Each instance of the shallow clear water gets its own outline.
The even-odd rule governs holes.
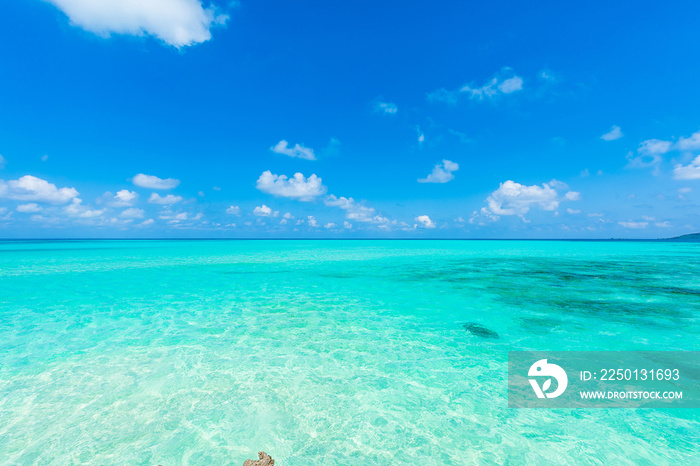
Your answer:
[[[402,241],[42,241],[34,242],[0,242],[0,464],[241,464],[264,449],[281,465],[441,464],[697,464],[700,427],[699,410],[519,410],[506,408],[507,350],[700,350],[700,244],[630,242]],[[461,327],[468,321],[497,332],[500,338],[485,338]]]

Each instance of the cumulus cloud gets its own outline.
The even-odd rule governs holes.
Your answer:
[[[678,150],[685,151],[689,151],[700,150],[700,131],[693,133],[689,138],[681,137],[678,142],[677,145]]]
[[[624,136],[623,135],[623,134],[620,127],[615,125],[613,125],[610,131],[600,136],[600,138],[606,141],[610,141],[618,139]]]
[[[17,206],[16,209],[18,212],[27,213],[35,213],[41,211],[41,208],[35,203],[31,203],[27,204],[22,204]]]
[[[415,219],[414,220],[418,222],[417,226],[419,226],[423,228],[428,228],[428,229],[437,227],[436,226],[436,224],[430,219],[428,215],[422,215],[415,217]]]
[[[557,180],[539,185],[528,186],[509,180],[500,184],[499,188],[487,197],[487,206],[482,208],[480,212],[474,212],[469,223],[474,223],[479,216],[491,221],[497,221],[502,216],[516,215],[522,217],[533,208],[549,211],[557,210],[561,201],[575,201],[580,200],[581,196],[579,192],[573,191],[568,191],[561,197],[559,191],[569,189],[567,184]]]
[[[501,186],[486,199],[490,210],[496,215],[523,215],[529,211],[531,207],[535,206],[545,210],[552,211],[556,209],[559,204],[557,191],[545,183],[541,186],[536,185],[528,186],[509,180],[499,185]]]
[[[124,189],[123,189],[114,194],[109,191],[105,192],[101,197],[97,199],[97,204],[105,204],[111,207],[129,207],[133,205],[139,197],[138,193]]]
[[[352,224],[350,222],[346,221],[343,222],[343,227],[346,229],[352,229]]]
[[[314,228],[319,226],[314,216],[307,216],[307,222],[310,227],[314,227]]]
[[[134,185],[144,188],[162,190],[167,190],[172,189],[176,187],[180,184],[179,180],[171,178],[163,179],[155,176],[142,174],[138,174],[133,177],[132,181]]]
[[[287,140],[282,140],[270,149],[273,151],[273,152],[295,158],[298,158],[308,160],[316,160],[315,154],[313,149],[302,146],[304,145],[297,144],[293,147],[289,147]]]
[[[324,224],[324,228],[329,229],[335,228],[336,226],[336,224],[331,222]]]
[[[168,194],[165,196],[161,196],[156,193],[152,193],[148,200],[149,203],[161,205],[171,205],[176,203],[182,201],[183,197],[170,194]]]
[[[7,198],[22,201],[31,201],[55,204],[64,204],[71,201],[79,195],[78,191],[74,187],[69,188],[65,187],[59,189],[55,185],[44,180],[30,175],[26,175],[16,180],[12,180],[8,181],[0,180],[0,198]]]
[[[700,156],[698,156],[687,165],[678,164],[674,167],[673,171],[673,175],[675,179],[689,180],[692,179],[700,179]]]
[[[78,198],[74,198],[70,204],[64,208],[65,213],[70,216],[84,219],[98,217],[102,215],[106,211],[102,210],[91,209],[82,205],[82,200]]]
[[[474,100],[481,100],[494,98],[500,95],[505,95],[514,93],[523,89],[523,79],[513,73],[510,68],[505,68],[490,80],[480,86],[476,86],[472,84],[468,84],[455,91],[450,91],[443,88],[428,94],[428,100],[434,102],[443,102],[452,105],[456,104],[461,96],[465,96]]]
[[[396,104],[389,102],[384,102],[380,101],[375,104],[375,111],[387,114],[393,115],[398,112],[398,108]]]
[[[453,172],[459,170],[459,165],[451,161],[444,159],[441,163],[437,164],[432,171],[426,178],[418,179],[418,182],[423,183],[446,183],[454,179]]]
[[[130,209],[125,209],[120,215],[120,217],[130,219],[134,219],[143,218],[144,216],[144,210],[136,208],[128,208]]]
[[[306,179],[302,173],[296,173],[292,179],[284,175],[280,175],[272,174],[269,170],[262,173],[257,182],[256,188],[263,192],[277,196],[282,197],[297,199],[301,201],[311,201],[316,197],[324,194],[328,190],[322,183],[322,179],[313,174]]]
[[[325,205],[339,208],[346,211],[346,219],[353,220],[365,223],[384,224],[389,223],[389,219],[383,216],[379,215],[373,207],[366,206],[356,201],[352,198],[338,197],[334,195],[329,195],[324,201]]]
[[[263,204],[264,205],[255,207],[253,214],[257,216],[271,216],[272,214],[272,209],[269,207]]]
[[[211,29],[218,25],[224,25],[228,19],[227,15],[218,12],[214,6],[204,7],[200,0],[47,0],[66,14],[73,25],[107,38],[112,34],[121,34],[142,36],[147,35],[156,37],[166,44],[179,48],[204,42],[211,39]]]
[[[240,213],[240,207],[238,206],[233,206],[233,205],[226,209],[226,213],[232,215],[239,215]]]

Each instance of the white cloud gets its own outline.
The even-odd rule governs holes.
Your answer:
[[[567,208],[567,213],[574,215],[576,214],[580,214],[581,212],[581,210],[577,210],[569,208]]]
[[[163,205],[171,205],[176,203],[182,201],[183,197],[170,194],[168,194],[165,196],[161,196],[156,193],[152,193],[148,200],[149,203]]]
[[[664,222],[656,222],[655,225],[657,227],[663,228],[667,228],[672,227],[672,225],[671,223],[667,221],[662,221]]]
[[[6,160],[1,154],[0,157],[0,169],[4,169],[4,168],[6,164]]]
[[[459,165],[444,158],[443,162],[436,165],[433,170],[426,178],[418,179],[418,182],[423,183],[446,183],[454,179],[453,172],[459,170]]]
[[[133,177],[132,181],[134,185],[141,187],[150,189],[165,190],[172,189],[176,187],[180,184],[179,180],[171,178],[163,179],[155,176],[142,174],[138,174]]]
[[[264,205],[255,207],[254,211],[254,215],[259,216],[271,216],[272,214],[272,209],[269,207],[263,204]]]
[[[693,190],[689,187],[682,187],[684,188],[679,188],[678,191],[680,193],[688,193],[692,191]]]
[[[240,207],[238,206],[233,206],[233,205],[226,209],[226,213],[232,215],[239,215],[240,213]]]
[[[619,126],[613,125],[611,129],[608,133],[603,134],[600,138],[606,141],[610,141],[618,139],[624,136],[623,135],[623,134],[620,127]]]
[[[435,228],[436,224],[430,219],[428,215],[422,215],[415,217],[415,221],[419,222],[419,226],[423,228]]]
[[[375,209],[364,205],[356,201],[352,198],[338,197],[334,195],[329,195],[323,202],[328,206],[333,206],[345,210],[347,219],[367,223],[384,224],[390,222],[387,218],[377,214]]]
[[[109,198],[109,205],[116,207],[124,207],[131,206],[138,197],[138,193],[124,189],[119,191],[112,197],[111,193],[107,192],[103,198],[105,197]]]
[[[102,210],[97,210],[88,208],[81,205],[82,200],[78,198],[73,198],[72,203],[65,207],[64,210],[69,216],[81,218],[92,218],[100,216],[106,211]]]
[[[143,218],[144,216],[144,210],[136,208],[128,208],[130,209],[125,209],[120,215],[120,217],[125,218],[134,219]]]
[[[643,229],[647,227],[648,226],[648,222],[618,222],[618,224],[626,228],[633,229]]]
[[[7,198],[22,201],[30,201],[43,202],[53,204],[65,204],[80,195],[75,188],[57,188],[55,185],[44,180],[30,175],[26,175],[16,180],[12,180],[8,181],[0,180],[0,198]]]
[[[689,151],[700,150],[700,131],[694,133],[688,138],[681,137],[677,144],[677,148],[682,151]]]
[[[472,87],[468,85],[463,86],[460,90],[460,92],[468,94],[471,98],[481,100],[486,97],[491,97],[495,96],[498,92],[498,78],[494,78],[487,83],[479,87]]]
[[[662,155],[668,152],[672,149],[672,143],[669,141],[665,141],[654,139],[641,142],[638,148],[636,157],[632,152],[627,154],[628,165],[627,166],[631,168],[640,168],[657,167],[662,161]]]
[[[523,79],[517,76],[512,77],[501,82],[498,86],[499,90],[503,93],[508,94],[522,89]]]
[[[569,191],[561,198],[557,189],[568,189],[568,184],[556,180],[540,185],[528,186],[509,180],[500,184],[499,188],[487,197],[487,206],[482,208],[480,212],[474,212],[469,223],[474,223],[480,215],[488,221],[497,221],[501,215],[517,215],[522,218],[532,207],[547,211],[554,211],[562,201],[575,201],[580,199],[580,193],[573,191]]]
[[[211,37],[211,29],[217,25],[225,25],[228,15],[218,13],[213,5],[205,8],[199,0],[47,0],[65,13],[69,18],[72,24],[106,38],[111,34],[144,35],[153,35],[167,44],[178,48],[208,41]]]
[[[22,204],[17,206],[16,209],[18,212],[29,213],[33,213],[41,211],[41,208],[35,203],[31,203],[27,204]]]
[[[649,139],[651,140],[646,140],[641,143],[638,149],[639,153],[647,155],[660,155],[664,154],[668,152],[672,149],[672,143],[669,141],[660,140],[656,139]]]
[[[44,162],[48,160],[49,158],[50,157],[46,154],[44,155],[39,159]]]
[[[503,71],[481,86],[466,85],[455,91],[449,91],[443,88],[433,92],[429,93],[427,97],[429,101],[438,102],[443,102],[452,105],[456,104],[461,96],[465,95],[471,99],[480,100],[494,98],[500,95],[505,95],[514,93],[523,89],[523,78],[513,74],[511,68],[504,68]],[[510,76],[504,79],[503,75]]]
[[[262,173],[257,182],[256,188],[261,191],[281,197],[293,198],[302,201],[309,201],[316,197],[325,193],[327,189],[322,183],[322,179],[313,174],[306,179],[302,173],[297,173],[289,180],[287,176],[272,174],[269,170]]]
[[[496,215],[523,215],[529,211],[531,207],[536,206],[549,211],[555,210],[559,204],[557,191],[545,183],[541,187],[537,185],[528,186],[509,180],[499,185],[501,186],[486,199],[491,212]]]
[[[324,225],[324,228],[328,229],[335,228],[336,226],[336,224],[331,222]]]
[[[154,223],[154,220],[152,219],[148,219],[140,223],[141,226],[146,226],[150,225]]]
[[[314,216],[307,216],[307,222],[310,227],[318,227],[318,224]]]
[[[344,221],[343,226],[346,229],[350,229],[352,228],[352,224],[350,222],[346,221]]]
[[[681,179],[685,180],[696,179],[700,179],[700,156],[698,156],[686,166],[678,164],[674,167],[673,171],[673,175],[675,179]]]
[[[188,214],[185,212],[179,212],[177,213],[173,212],[167,211],[162,213],[159,217],[160,219],[169,221],[169,223],[178,223],[188,219]]]
[[[289,212],[288,212],[283,215],[284,220],[285,219],[294,219],[294,216]]]
[[[304,145],[297,144],[293,147],[289,147],[287,140],[282,140],[270,149],[276,153],[286,155],[290,157],[303,159],[308,160],[316,160],[315,154],[313,149],[302,146]]]
[[[389,102],[381,102],[381,101],[376,103],[375,107],[375,111],[393,115],[397,113],[398,112],[398,108],[396,104]]]

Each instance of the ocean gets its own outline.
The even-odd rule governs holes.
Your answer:
[[[0,241],[0,464],[239,465],[262,449],[276,459],[276,465],[587,464],[681,465],[698,464],[700,413],[697,409],[510,409],[507,400],[508,351],[517,350],[700,350],[700,244],[655,242],[314,240],[180,240],[76,241]]]

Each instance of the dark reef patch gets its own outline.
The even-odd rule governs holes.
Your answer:
[[[463,328],[470,333],[475,336],[488,339],[498,339],[500,334],[488,328],[478,324],[470,322],[463,324]]]

